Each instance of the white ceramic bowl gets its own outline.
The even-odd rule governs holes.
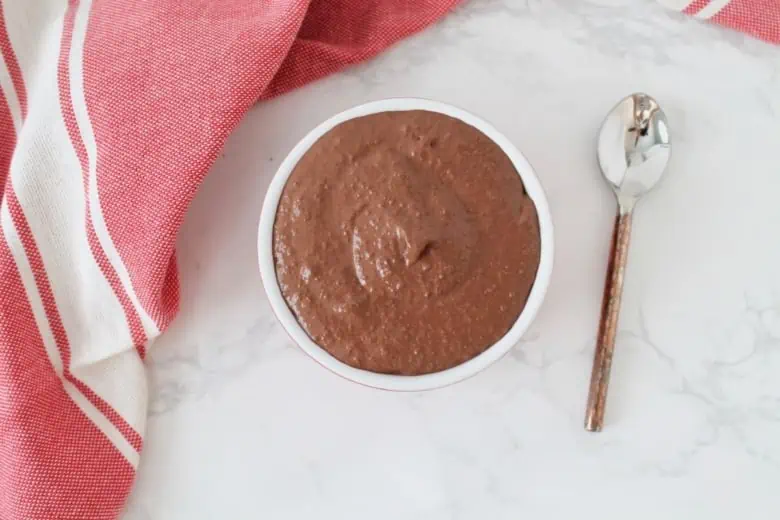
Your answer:
[[[258,243],[259,265],[264,286],[273,311],[290,337],[310,356],[324,367],[349,380],[375,388],[398,391],[420,391],[446,386],[465,379],[479,372],[506,354],[521,338],[540,308],[549,283],[553,262],[553,226],[546,197],[532,168],[520,151],[501,133],[489,123],[466,111],[444,103],[415,98],[394,98],[372,102],[357,106],[335,115],[314,128],[297,144],[281,164],[271,183],[264,202],[260,219]],[[502,338],[477,356],[466,362],[444,371],[416,376],[389,375],[358,369],[341,362],[315,343],[299,324],[283,298],[276,275],[272,248],[274,223],[279,201],[288,178],[299,160],[312,145],[330,129],[347,120],[379,112],[424,110],[441,113],[459,119],[477,129],[498,144],[513,163],[537,209],[541,239],[540,261],[536,278],[525,306],[515,323]]]

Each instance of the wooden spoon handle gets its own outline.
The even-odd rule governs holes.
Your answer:
[[[630,211],[619,211],[615,222],[606,278],[599,329],[595,351],[585,421],[585,430],[597,432],[602,430],[611,365],[615,344],[627,256],[632,224],[632,215]]]

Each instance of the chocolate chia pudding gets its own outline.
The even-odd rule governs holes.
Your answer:
[[[506,334],[524,308],[539,267],[540,237],[537,212],[508,156],[484,134],[458,119],[430,111],[380,112],[347,121],[328,131],[303,155],[285,185],[274,223],[273,252],[279,286],[290,309],[312,340],[342,362],[357,368],[380,373],[416,375],[445,370],[475,357]]]

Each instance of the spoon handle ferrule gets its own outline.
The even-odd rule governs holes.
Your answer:
[[[598,334],[593,365],[585,419],[585,429],[594,433],[602,430],[609,379],[615,344],[617,329],[632,223],[632,212],[620,210],[616,217],[611,245]]]

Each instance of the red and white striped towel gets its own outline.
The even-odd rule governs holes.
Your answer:
[[[176,313],[179,296],[173,243],[187,206],[231,130],[254,101],[276,95],[371,56],[401,38],[425,27],[447,12],[458,0],[85,0],[5,0],[0,8],[0,343],[0,520],[109,519],[119,516],[134,479],[143,440],[147,400],[143,360],[148,343],[162,332]],[[701,1],[680,8],[776,42],[780,17],[776,0]]]
[[[776,44],[780,44],[780,0],[658,0],[661,4],[697,18],[710,21],[731,29],[746,33],[754,37]]]
[[[119,516],[132,484],[142,447],[147,403],[143,360],[148,343],[165,329],[177,311],[179,295],[173,243],[187,206],[234,126],[252,104],[372,56],[399,39],[421,29],[447,12],[457,0],[136,0],[4,0],[0,12],[0,188],[3,202],[0,206],[0,520],[109,519]]]

